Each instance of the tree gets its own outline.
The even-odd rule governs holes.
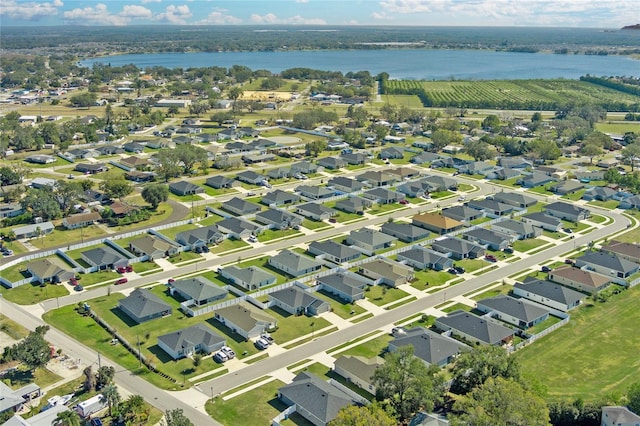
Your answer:
[[[96,378],[94,374],[93,373],[92,368],[91,366],[87,366],[83,371],[84,380],[83,385],[85,393],[86,392],[92,392],[96,387]]]
[[[153,210],[156,210],[158,206],[161,202],[167,202],[169,195],[169,190],[167,185],[157,184],[152,184],[147,186],[143,189],[141,194],[143,199],[148,203],[151,204]]]
[[[329,423],[329,426],[369,426],[373,425],[378,426],[393,426],[397,425],[397,421],[378,404],[375,402],[366,406],[349,405],[343,408],[339,411],[337,416]]]
[[[100,185],[100,187],[109,198],[116,198],[121,199],[127,195],[133,192],[134,189],[132,184],[124,179],[110,179],[103,181]]]
[[[193,365],[196,369],[197,368],[201,365],[202,361],[202,356],[199,354],[195,354],[193,357]]]
[[[449,130],[442,129],[438,129],[432,133],[431,137],[433,149],[436,153],[446,146],[453,143],[458,143],[462,141],[462,135],[456,132]]]
[[[529,143],[529,148],[531,152],[536,154],[540,159],[552,161],[558,159],[562,155],[562,151],[558,146],[555,141],[547,139],[538,139]]]
[[[628,408],[636,414],[640,415],[640,381],[631,386],[627,392]]]
[[[183,163],[184,171],[185,174],[191,174],[196,163],[200,163],[200,165],[204,165],[206,170],[208,163],[207,151],[203,148],[195,145],[187,144],[182,145],[178,145],[174,150],[176,156],[179,162]]]
[[[228,120],[232,120],[233,119],[233,115],[229,112],[225,111],[220,111],[222,112],[217,112],[212,115],[211,114],[210,121],[218,123],[218,126],[222,126],[223,123]]]
[[[175,151],[176,150],[164,149],[158,152],[155,156],[158,163],[158,167],[157,169],[158,175],[162,177],[165,182],[169,181],[172,178],[179,176],[181,171],[180,161]]]
[[[120,414],[125,418],[125,424],[132,424],[137,423],[141,420],[145,420],[144,419],[143,415],[148,415],[148,410],[145,405],[145,402],[142,396],[138,395],[130,395],[124,402],[120,404]],[[126,420],[131,420],[132,418],[133,422],[126,421]]]
[[[374,372],[373,381],[376,388],[376,399],[388,401],[401,420],[407,419],[413,413],[419,409],[427,411],[432,411],[437,400],[441,397],[444,387],[442,377],[436,374],[439,370],[436,366],[428,367],[419,359],[414,356],[414,350],[412,346],[405,346],[390,354],[385,358],[385,363]]]
[[[98,370],[96,374],[96,387],[99,389],[111,383],[115,374],[115,370],[114,367],[108,366],[101,366]]]
[[[480,346],[471,351],[461,354],[456,361],[452,368],[452,372],[453,378],[451,386],[451,391],[455,393],[463,395],[471,391],[482,384],[490,377],[494,378],[499,377],[518,380],[520,376],[519,365],[514,357],[509,357],[507,351],[502,348],[493,346]]]
[[[499,378],[488,378],[486,382],[466,395],[458,397],[453,407],[453,411],[459,413],[450,417],[452,425],[487,426],[549,425],[549,411],[544,401],[538,396],[524,389],[518,382],[497,377]]]
[[[232,110],[235,114],[236,110],[236,105],[237,101],[244,93],[243,89],[239,86],[232,86],[228,91],[228,95],[229,99],[233,101],[232,108]]]
[[[592,165],[593,161],[593,158],[597,156],[602,154],[602,148],[596,144],[592,143],[584,143],[580,149],[581,154],[590,158],[590,162]]]
[[[21,362],[31,370],[35,370],[46,365],[51,358],[51,351],[48,343],[44,338],[44,336],[49,329],[49,326],[38,326],[35,331],[31,332],[21,342],[17,343],[13,346],[13,351],[15,358]]]
[[[111,417],[113,414],[113,410],[118,408],[121,398],[119,392],[117,388],[114,384],[107,384],[102,390],[102,396],[103,400],[107,403],[109,410],[109,416]]]
[[[57,413],[55,420],[55,425],[66,426],[81,426],[81,419],[77,411],[73,410],[65,410]]]
[[[95,106],[97,97],[95,93],[86,92],[72,96],[70,98],[71,105],[74,107],[84,107],[89,108],[87,107]]]
[[[326,141],[322,140],[315,140],[308,142],[305,146],[305,150],[311,155],[315,157],[317,157],[318,156],[320,152],[324,151],[327,147],[328,145]]]
[[[496,131],[499,129],[500,125],[500,120],[498,116],[493,114],[492,114],[486,117],[482,122],[482,128],[489,131]]]
[[[7,166],[2,166],[4,167],[0,167],[0,186],[12,185],[17,184],[22,182],[22,178],[12,168]]]
[[[65,213],[69,213],[77,203],[79,198],[82,193],[82,189],[81,185],[75,182],[69,182],[62,180],[58,180],[54,188],[54,192],[60,205],[60,209]]]
[[[496,154],[495,150],[488,144],[480,140],[473,140],[468,142],[465,146],[465,150],[467,154],[474,158],[475,161],[488,160],[494,158]]]
[[[174,409],[165,411],[164,426],[194,426],[192,422],[185,416],[182,409]]]
[[[623,161],[631,165],[631,171],[634,172],[634,163],[640,159],[640,143],[632,143],[623,148],[622,153]]]
[[[386,103],[380,108],[380,112],[385,119],[390,122],[395,122],[397,119],[398,110],[397,107],[391,104],[387,103]]]

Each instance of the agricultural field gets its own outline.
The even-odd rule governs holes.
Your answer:
[[[467,81],[431,81],[389,80],[384,83],[384,92],[388,95],[418,95],[425,106],[445,107],[463,105],[468,108],[497,108],[524,109],[556,109],[567,102],[599,104],[609,110],[619,110],[628,105],[640,102],[640,97],[590,83],[582,81],[566,80],[553,80]]]

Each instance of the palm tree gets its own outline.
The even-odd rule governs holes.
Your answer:
[[[102,390],[102,399],[107,402],[109,410],[109,416],[112,417],[112,409],[117,408],[121,398],[119,394],[118,390],[116,386],[112,384],[107,384]]]
[[[123,410],[123,414],[125,418],[131,416],[137,421],[139,420],[141,415],[146,413],[146,409],[144,399],[139,395],[131,395],[123,404],[124,408]]]
[[[72,410],[65,410],[58,413],[55,419],[55,424],[61,426],[81,426],[81,420],[79,415],[76,411]]]
[[[235,86],[230,88],[228,92],[228,96],[233,102],[232,106],[232,110],[235,114],[236,110],[236,103],[238,99],[242,96],[244,92],[240,86]]]

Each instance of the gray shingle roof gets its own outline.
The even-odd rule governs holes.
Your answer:
[[[352,240],[362,242],[362,243],[374,246],[391,243],[397,240],[397,238],[389,235],[382,232],[367,228],[361,228],[363,229],[355,230],[351,231],[348,238]]]
[[[276,276],[257,266],[250,266],[245,268],[241,268],[235,265],[231,265],[223,268],[225,273],[226,274],[250,285],[257,285],[262,282],[268,281],[272,282],[276,282]]]
[[[162,341],[166,346],[175,351],[185,348],[198,346],[200,344],[207,347],[220,343],[225,342],[225,339],[208,327],[203,324],[195,324],[195,325],[173,332],[159,336],[157,341]]]
[[[451,338],[439,334],[433,331],[420,327],[407,330],[406,334],[391,341],[390,344],[396,347],[411,345],[414,349],[414,355],[428,363],[438,365],[453,356],[470,349],[468,346]]]
[[[334,215],[337,213],[334,209],[330,208],[318,203],[305,203],[307,204],[297,205],[297,209],[316,215],[320,216],[326,213],[330,213]]]
[[[228,218],[221,221],[217,222],[217,225],[220,230],[224,232],[227,231],[234,233],[240,234],[247,231],[254,232],[260,227],[248,221],[237,218]]]
[[[296,286],[291,286],[291,287],[273,292],[269,294],[270,298],[274,299],[294,308],[305,308],[318,302],[327,303],[319,299],[308,292],[303,290]]]
[[[190,298],[196,300],[204,300],[219,297],[227,294],[227,290],[215,284],[204,277],[199,276],[197,277],[185,278],[174,281],[171,286]]]
[[[550,281],[534,279],[530,281],[526,280],[522,283],[516,283],[513,288],[518,288],[530,293],[547,298],[549,300],[572,306],[577,302],[586,297],[584,294],[558,284]]]
[[[406,236],[412,239],[422,238],[428,235],[429,231],[411,224],[406,223],[390,222],[386,222],[381,227],[381,232],[391,235],[393,234]]]
[[[547,309],[537,306],[522,299],[518,299],[505,295],[499,295],[478,301],[478,305],[482,305],[494,310],[507,314],[526,322],[531,322],[549,313]]]
[[[171,310],[171,306],[149,291],[149,290],[137,288],[129,296],[119,301],[119,304],[124,307],[130,312],[138,318],[143,318]]]
[[[348,273],[347,274],[341,273],[336,273],[317,278],[317,282],[333,288],[341,292],[352,296],[363,292],[363,288],[368,284],[368,282],[354,274]]]
[[[261,207],[257,204],[244,200],[238,197],[234,197],[227,201],[222,204],[222,208],[229,207],[237,211],[239,211],[243,214],[248,214],[258,212],[261,210]]]
[[[285,266],[291,270],[295,271],[299,271],[316,268],[322,264],[310,258],[295,252],[288,250],[284,250],[276,255],[270,258],[270,262],[272,261],[279,265]]]
[[[475,228],[462,234],[476,238],[481,241],[486,241],[495,244],[500,244],[511,239],[508,235],[504,234],[484,228]]]
[[[126,258],[120,254],[112,248],[107,246],[102,246],[82,252],[81,254],[88,260],[95,265],[106,265],[118,263],[126,261]]]
[[[437,322],[465,334],[473,337],[480,341],[493,345],[499,343],[504,339],[513,335],[514,331],[495,322],[484,319],[465,311],[456,311],[449,314],[445,317],[438,318]]]
[[[558,226],[562,221],[558,218],[547,215],[541,212],[528,213],[530,214],[523,215],[523,218],[527,218],[541,223],[545,223],[554,226]]]
[[[222,237],[222,234],[216,225],[210,225],[210,226],[184,231],[176,234],[175,240],[185,245],[190,245],[195,243],[199,241],[208,241],[212,239],[217,236]]]
[[[415,247],[413,248],[398,254],[405,258],[413,260],[420,263],[430,264],[443,263],[450,259],[449,258],[440,253],[420,247]]]
[[[586,211],[586,210],[577,206],[576,205],[558,201],[547,205],[545,208],[546,211],[552,210],[567,214],[574,215],[578,215]]]
[[[323,242],[315,241],[309,245],[309,249],[328,254],[337,258],[341,258],[342,259],[360,255],[361,253],[360,251],[352,248],[343,244],[340,244],[334,241],[329,240],[327,241],[321,241]]]
[[[262,197],[261,202],[268,205],[274,203],[278,204],[279,203],[294,203],[300,200],[299,196],[295,194],[277,189],[277,190],[270,192],[266,194]]]
[[[576,259],[577,262],[583,262],[597,265],[617,271],[627,273],[639,268],[637,264],[612,254],[601,252],[589,252]]]

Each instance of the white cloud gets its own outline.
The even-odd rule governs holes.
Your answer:
[[[94,7],[76,8],[69,11],[65,11],[63,15],[66,21],[74,24],[83,25],[108,25],[119,26],[126,25],[129,21],[129,17],[114,15],[109,13],[106,5],[102,3],[99,3]]]
[[[151,3],[158,2],[158,3],[162,1],[163,0],[141,0],[142,5],[143,4],[146,4]]]
[[[307,3],[310,1],[308,0],[295,0],[297,4],[298,3]]]
[[[193,16],[190,10],[188,5],[182,5],[178,6],[172,5],[166,6],[165,12],[159,14],[154,18],[159,21],[164,21],[173,24],[178,24],[183,25],[187,23],[187,19]]]
[[[56,0],[49,2],[23,2],[19,3],[14,0],[3,0],[0,9],[0,16],[6,16],[13,19],[24,20],[37,20],[41,18],[58,14],[58,8],[63,6],[63,2],[60,0]]]
[[[146,19],[152,18],[153,14],[151,10],[145,7],[137,5],[125,5],[119,15],[123,17],[135,19],[148,18]]]
[[[284,18],[280,18],[276,15],[272,13],[269,13],[264,15],[254,14],[250,15],[250,19],[253,23],[262,24],[280,24],[303,25],[325,25],[327,24],[325,20],[320,18],[305,18],[299,15]]]
[[[242,22],[242,19],[223,13],[227,10],[216,10],[208,15],[205,19],[204,19],[195,23],[201,25],[212,24],[220,25],[227,24],[238,24]]]

